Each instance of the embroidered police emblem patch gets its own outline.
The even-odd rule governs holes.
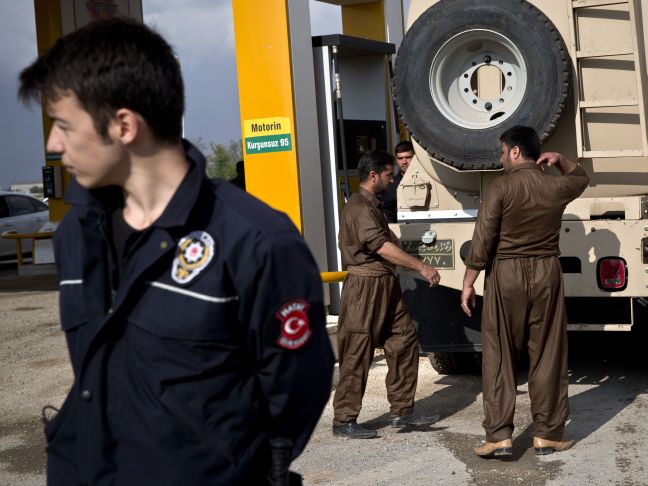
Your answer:
[[[215,242],[211,235],[203,231],[194,231],[184,237],[179,241],[172,268],[172,279],[179,284],[183,285],[189,283],[207,267],[213,258],[215,249]]]
[[[277,343],[281,348],[292,350],[297,349],[304,345],[309,339],[312,334],[309,324],[307,313],[310,304],[302,300],[292,300],[283,304],[277,312],[276,317],[281,321],[281,330]]]

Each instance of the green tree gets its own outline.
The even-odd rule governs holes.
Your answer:
[[[218,178],[227,180],[232,178],[236,175],[236,171],[235,167],[238,160],[242,160],[242,140],[232,140],[226,145],[210,141],[204,141],[201,137],[191,142],[205,155],[207,162],[206,171],[208,176],[214,178]]]
[[[33,185],[29,190],[30,193],[33,194],[37,194],[42,193],[42,187],[40,187],[36,185]]]

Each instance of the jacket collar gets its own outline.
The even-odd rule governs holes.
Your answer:
[[[183,146],[189,166],[189,170],[175,192],[161,216],[151,226],[162,228],[169,228],[177,226],[182,226],[186,223],[191,211],[195,204],[198,197],[203,180],[207,179],[205,172],[206,160],[199,150],[188,141],[183,139]],[[116,186],[110,186],[98,189],[88,190],[79,185],[74,177],[68,187],[64,201],[67,203],[79,207],[82,219],[121,206],[123,202],[123,194],[121,188]]]
[[[154,222],[153,226],[164,228],[168,228],[185,225],[200,193],[203,181],[207,179],[205,171],[206,161],[201,152],[188,141],[183,140],[186,157],[189,163],[189,170],[161,216]]]
[[[362,187],[359,187],[358,191],[357,191],[359,195],[363,196],[365,198],[372,204],[376,206],[380,205],[380,201],[374,194],[369,191],[368,191]]]
[[[537,164],[536,163],[531,161],[532,162],[523,162],[512,167],[507,170],[506,173],[510,174],[518,171],[524,169],[532,169],[541,170],[541,167]]]

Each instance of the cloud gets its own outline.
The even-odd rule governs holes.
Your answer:
[[[220,143],[224,143],[241,136],[232,6],[229,0],[210,1],[204,0],[187,0],[173,3],[163,0],[144,0],[144,21],[159,31],[174,47],[180,59],[186,88],[185,134],[189,139],[202,138]],[[340,7],[310,0],[312,34],[319,35],[341,32]]]
[[[8,79],[0,78],[0,105],[2,109],[2,116],[0,116],[0,140],[3,148],[0,158],[0,188],[7,188],[12,182],[33,181],[40,181],[40,168],[44,163],[44,154],[42,128],[42,120],[40,106],[35,104],[27,108],[17,100],[17,83],[15,79]]]
[[[231,2],[227,0],[210,1],[206,0],[187,0],[183,2],[169,2],[165,0],[146,0],[143,6],[144,20],[146,24],[155,28],[172,44],[183,66],[195,66],[203,64],[206,60],[224,56],[234,55],[234,34]]]
[[[157,29],[173,46],[180,59],[186,87],[187,110],[185,117],[186,136],[192,140],[199,137],[221,143],[241,137],[237,82],[232,4],[230,0],[143,0],[144,23]],[[40,111],[37,105],[28,110],[16,101],[17,77],[20,71],[37,57],[33,0],[0,0],[0,58],[3,63],[0,73],[0,104],[2,111],[0,122],[0,141],[4,148],[0,160],[0,186],[13,180],[40,180],[40,168],[43,163],[43,142]],[[340,7],[310,0],[312,35],[323,35],[341,32]]]
[[[18,77],[20,71],[32,62],[37,57],[36,33],[33,1],[0,1],[0,58],[2,65],[0,72],[0,105],[3,111],[0,120],[0,138],[3,148],[0,158],[0,186],[7,186],[13,181],[38,181],[40,177],[40,168],[43,164],[43,149],[41,113],[38,104],[26,109],[17,99]]]
[[[164,0],[145,0],[143,6],[144,21],[148,25],[156,29],[174,48],[179,57],[184,79],[186,96],[185,127],[185,136],[192,140],[199,138],[224,144],[231,139],[240,139],[240,129],[232,5],[229,0],[208,1],[204,0],[185,0],[172,3]]]
[[[0,77],[4,80],[13,80],[14,85],[20,71],[36,58],[37,51],[33,1],[1,1],[0,6],[0,19],[3,19],[0,40],[0,57],[2,64],[0,71]]]

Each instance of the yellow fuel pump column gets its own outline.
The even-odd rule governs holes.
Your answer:
[[[325,242],[323,198],[314,81],[308,2],[303,0],[237,0],[232,2],[233,8],[243,148],[247,189],[250,193],[289,216],[305,237],[321,271],[327,271]]]
[[[287,6],[285,0],[275,0],[260,2],[253,0],[233,1],[236,48],[236,56],[246,178],[246,189],[257,197],[289,215],[298,228],[302,228],[302,220],[299,190],[294,113]]]

